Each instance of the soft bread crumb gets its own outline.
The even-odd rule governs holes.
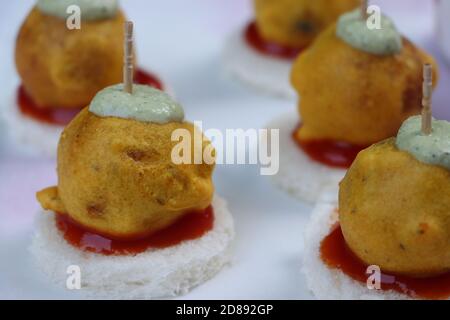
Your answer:
[[[310,203],[314,203],[320,200],[328,202],[335,200],[338,189],[338,185],[345,175],[347,170],[331,168],[311,160],[298,146],[292,138],[292,133],[300,121],[299,114],[291,112],[274,120],[266,126],[270,129],[280,129],[280,166],[278,174],[273,176],[273,181],[278,187],[299,199]]]
[[[36,121],[29,117],[23,115],[19,110],[17,106],[16,95],[16,91],[15,94],[9,99],[5,108],[0,108],[0,117],[2,117],[8,131],[8,134],[15,144],[21,148],[23,152],[31,154],[38,154],[52,158],[56,156],[56,151],[60,135],[64,127],[56,125],[52,125]]]
[[[121,299],[147,299],[171,297],[185,294],[195,287],[210,279],[231,261],[231,246],[234,235],[234,227],[233,220],[224,200],[216,196],[213,201],[215,216],[214,228],[200,239],[185,242],[173,247],[157,250],[149,250],[135,256],[106,256],[93,253],[80,251],[67,243],[55,226],[53,214],[38,213],[36,231],[30,249],[36,263],[59,288],[66,291],[67,267],[71,265],[78,265],[81,269],[82,288],[77,292],[85,297],[94,298]]]
[[[288,60],[262,55],[247,45],[245,41],[242,27],[228,39],[223,56],[225,70],[234,77],[246,84],[261,92],[284,98],[295,99],[297,96],[290,83],[290,75],[292,62]]]
[[[322,241],[329,233],[332,227],[338,220],[338,216],[336,213],[337,203],[330,203],[322,202],[317,205],[313,211],[310,221],[305,230],[304,239],[304,251],[302,272],[304,273],[309,288],[317,299],[326,300],[413,300],[410,296],[398,293],[392,290],[388,291],[384,291],[370,290],[363,284],[350,278],[340,270],[329,268],[322,260],[320,256],[320,246]],[[325,197],[331,198],[332,194]]]

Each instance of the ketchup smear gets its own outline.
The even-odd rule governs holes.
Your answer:
[[[244,34],[247,44],[260,53],[266,55],[284,59],[291,60],[295,59],[303,49],[299,48],[285,46],[272,42],[265,40],[261,35],[258,29],[256,22],[251,22],[247,27]]]
[[[85,106],[73,109],[59,108],[55,107],[49,108],[43,108],[35,104],[26,92],[22,84],[18,89],[17,96],[17,104],[21,113],[37,121],[52,125],[66,126]],[[135,82],[138,84],[145,84],[156,88],[160,90],[163,90],[162,82],[155,76],[140,69],[137,69],[135,75]]]
[[[369,275],[366,274],[367,267],[350,249],[347,245],[340,226],[338,226],[322,241],[320,250],[322,259],[329,267],[340,270],[353,279],[366,285]],[[450,295],[450,273],[439,276],[428,278],[413,278],[405,276],[399,276],[382,273],[381,280],[381,290],[385,291],[389,290],[393,290],[397,292],[402,293],[414,298],[431,299],[447,299]]]
[[[300,125],[293,131],[292,137],[298,146],[312,159],[320,163],[331,167],[348,169],[352,164],[359,152],[367,148],[369,146],[355,145],[343,141],[325,140],[319,140],[303,141],[298,139],[296,134]]]
[[[105,255],[134,255],[145,251],[150,248],[157,249],[165,248],[176,245],[184,241],[197,239],[201,237],[213,228],[214,222],[214,212],[211,205],[206,210],[189,212],[175,223],[165,229],[146,237],[131,240],[121,239],[115,239],[90,231],[76,222],[67,215],[58,213],[55,217],[56,226],[62,233],[66,241],[78,249]]]

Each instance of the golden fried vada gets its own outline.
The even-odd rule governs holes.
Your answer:
[[[211,177],[215,164],[193,164],[174,164],[170,154],[178,141],[172,141],[172,133],[177,129],[184,129],[194,137],[194,126],[190,123],[182,121],[183,115],[178,106],[165,94],[149,87],[134,85],[133,104],[141,107],[135,116],[142,119],[145,115],[141,103],[152,105],[159,104],[160,108],[149,114],[155,119],[166,113],[172,114],[176,121],[157,123],[123,118],[123,112],[134,112],[133,110],[117,111],[129,99],[118,85],[102,90],[91,103],[90,110],[93,110],[93,104],[109,107],[113,104],[113,114],[118,112],[122,117],[109,116],[103,117],[93,113],[86,108],[66,127],[61,137],[58,150],[58,186],[40,192],[37,197],[44,209],[66,214],[83,226],[102,234],[117,238],[133,238],[151,234],[170,225],[189,211],[206,209],[211,203],[214,191]],[[191,145],[193,158],[195,142],[199,144],[203,149],[211,148],[210,143],[201,133],[196,140],[192,138]]]
[[[43,11],[38,5],[30,11],[17,36],[15,55],[16,66],[26,92],[36,104],[44,108],[79,108],[87,105],[98,91],[110,85],[121,82],[122,77],[123,41],[123,24],[125,20],[123,12],[117,8],[109,18],[82,20],[80,30],[70,30],[66,25],[66,19]],[[87,13],[85,9],[81,11],[82,17]],[[79,0],[72,3],[89,3]],[[38,4],[42,2],[55,2],[54,0],[48,1],[41,0]],[[89,5],[95,7],[96,3]]]

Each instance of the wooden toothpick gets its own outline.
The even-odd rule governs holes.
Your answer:
[[[361,15],[363,20],[367,20],[368,18],[367,10],[368,8],[368,0],[361,0]]]
[[[423,77],[424,79],[423,84],[422,115],[422,133],[425,135],[430,135],[432,132],[432,87],[433,81],[432,68],[431,64],[425,64],[423,68]]]
[[[123,74],[124,90],[131,94],[133,91],[133,78],[134,74],[133,55],[133,22],[127,20],[124,25],[125,36],[124,41],[124,63]]]

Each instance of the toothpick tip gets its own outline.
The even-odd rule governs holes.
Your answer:
[[[368,0],[361,0],[361,14],[363,18],[363,19],[367,19],[368,17],[367,11],[368,7]]]
[[[124,72],[123,76],[124,80],[124,90],[129,93],[132,93],[133,89],[133,77],[134,73],[133,62],[133,21],[125,21],[124,26],[125,37],[124,38]]]
[[[432,94],[433,74],[432,65],[428,63],[423,65],[423,93],[422,106],[423,104],[422,113],[422,133],[425,135],[430,135],[432,132]]]
[[[425,80],[431,80],[432,78],[432,65],[428,63],[426,63],[423,68],[423,76]]]
[[[132,33],[133,29],[133,22],[131,21],[125,21],[124,25],[125,27],[126,34],[128,34]]]

